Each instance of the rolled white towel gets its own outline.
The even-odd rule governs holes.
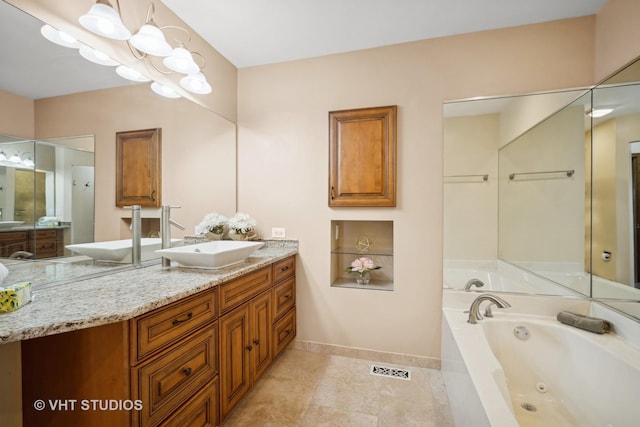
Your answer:
[[[0,282],[1,284],[8,275],[9,275],[9,271],[5,265],[1,263],[0,264]]]

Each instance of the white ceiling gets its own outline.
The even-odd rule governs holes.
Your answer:
[[[607,0],[243,0],[161,0],[238,68],[312,57],[430,38],[594,14]],[[33,99],[103,88],[132,84],[117,76],[112,68],[92,64],[79,57],[76,51],[51,44],[40,36],[39,29],[42,23],[0,0],[0,88]]]
[[[426,39],[595,14],[607,0],[268,0],[188,0],[161,0],[172,10],[238,68],[293,60]]]

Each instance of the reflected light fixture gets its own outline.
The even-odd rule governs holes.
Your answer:
[[[154,81],[151,85],[151,88],[155,93],[164,97],[171,98],[179,98],[182,96],[176,92],[176,91],[169,87],[160,83]]]
[[[184,77],[180,80],[180,84],[182,87],[190,92],[197,94],[207,94],[212,92],[212,89],[210,85],[206,80],[205,76],[200,72],[188,75]]]
[[[0,161],[5,161],[7,160],[7,156],[5,152],[4,151],[0,151]]]
[[[8,161],[14,163],[22,163],[22,159],[20,155],[17,153],[16,153],[9,157]]]
[[[32,157],[31,153],[24,153],[21,157],[21,164],[28,168],[34,168],[35,164]]]
[[[48,40],[54,43],[64,47],[73,48],[80,48],[81,44],[77,40],[77,39],[66,33],[51,26],[47,24],[41,27],[41,34]]]
[[[120,64],[112,59],[107,55],[93,48],[84,45],[80,47],[79,52],[82,57],[92,62],[100,65],[109,66],[116,66]]]
[[[589,113],[590,116],[594,118],[598,118],[603,117],[611,113],[614,109],[612,108],[593,108]]]
[[[86,29],[104,37],[117,40],[127,40],[131,37],[131,33],[124,25],[118,13],[113,8],[108,0],[98,0],[90,9],[87,13],[79,17],[80,24]]]
[[[138,82],[148,82],[151,80],[141,73],[136,70],[124,65],[121,65],[116,68],[116,73],[122,77],[128,80]]]

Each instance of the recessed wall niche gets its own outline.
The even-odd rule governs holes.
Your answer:
[[[394,275],[393,268],[393,221],[335,220],[331,220],[331,286],[336,287],[392,291],[394,287],[393,280]],[[368,284],[357,283],[357,273],[350,273],[345,270],[359,257],[365,257],[371,259],[375,265],[382,267],[370,272],[370,280]]]

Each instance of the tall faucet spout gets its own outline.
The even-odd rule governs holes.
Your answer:
[[[468,323],[475,324],[483,318],[480,312],[480,306],[483,301],[489,301],[494,304],[499,308],[507,308],[512,306],[508,302],[501,298],[495,295],[489,294],[480,294],[472,303],[469,312]]]
[[[141,229],[141,205],[134,205],[130,208],[132,209],[131,221],[132,243],[132,265],[141,265],[141,238],[142,234]]]
[[[475,287],[479,288],[484,286],[484,282],[479,279],[475,278],[473,278],[466,282],[464,289],[466,290],[470,290],[472,286],[477,286]]]
[[[180,208],[180,206],[163,205],[161,208],[161,228],[160,232],[161,236],[161,245],[162,249],[171,248],[171,225],[175,226],[181,230],[185,230],[184,226],[171,218],[171,208]],[[169,258],[162,257],[162,267],[170,267],[171,262]]]

